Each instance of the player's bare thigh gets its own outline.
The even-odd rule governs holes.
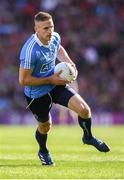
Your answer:
[[[91,112],[90,108],[83,98],[78,94],[75,94],[75,95],[71,97],[68,103],[68,108],[74,111],[81,117],[86,119],[91,117]]]

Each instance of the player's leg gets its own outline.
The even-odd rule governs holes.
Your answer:
[[[48,133],[50,131],[52,124],[51,118],[49,117],[45,118],[41,119],[41,117],[38,122],[38,127],[35,134],[35,137],[39,145],[39,151],[43,153],[47,153],[49,152],[47,147],[47,143]]]
[[[87,139],[91,139],[92,135],[91,128],[91,112],[90,108],[84,100],[79,94],[76,94],[70,98],[68,104],[68,108],[72,110],[78,114],[78,121],[80,126],[83,130],[85,138]]]
[[[38,155],[40,159],[41,160],[43,165],[53,165],[53,162],[50,156],[50,155],[49,151],[47,147],[47,143],[48,133],[52,125],[51,116],[49,112],[51,108],[52,104],[51,99],[49,96],[50,95],[46,95],[40,98],[34,99],[34,100],[26,96],[26,101],[27,99],[29,109],[31,110],[37,120],[38,124],[38,127],[35,134],[36,141],[38,142],[39,146],[39,150]]]
[[[106,144],[92,135],[91,128],[91,112],[90,108],[84,100],[79,94],[76,94],[70,98],[68,103],[68,107],[72,110],[76,112],[78,115],[78,121],[80,126],[83,130],[84,134],[82,139],[84,143],[85,144],[92,145],[98,149],[99,151],[104,152],[108,152],[110,149],[107,144]]]
[[[82,139],[85,144],[87,144],[95,146],[99,151],[104,152],[108,152],[110,150],[108,146],[105,143],[98,139],[93,136],[91,130],[91,112],[90,108],[81,96],[77,93],[71,88],[69,86],[63,87],[65,86],[57,86],[51,93],[51,95],[57,98],[53,98],[53,100],[54,102],[67,107],[72,110],[78,114],[78,121],[80,126],[83,130],[83,139]],[[56,95],[56,96],[53,95],[57,94]]]
[[[92,135],[91,130],[91,112],[89,107],[83,99],[69,86],[58,86],[51,91],[51,95],[53,98],[53,102],[57,103],[66,107],[67,107],[77,113],[79,117],[78,120],[79,118],[79,123],[83,129],[84,130],[84,134],[89,138],[91,138]],[[81,122],[84,122],[86,124],[87,130],[84,129],[84,126],[82,126],[83,123]]]
[[[38,155],[42,163],[42,165],[54,165],[54,163],[51,158],[51,156],[48,149],[47,144],[48,133],[52,125],[52,122],[50,117],[48,121],[48,118],[47,121],[43,121],[47,118],[43,118],[45,119],[40,119],[40,121],[38,123],[38,128],[37,128],[35,136],[37,141],[39,145],[39,150]]]

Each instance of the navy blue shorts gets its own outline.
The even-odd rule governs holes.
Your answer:
[[[33,99],[29,97],[25,96],[28,104],[28,106],[27,106],[31,111],[34,115],[37,120],[41,122],[45,122],[48,121],[51,107],[52,107],[53,102],[54,103],[62,105],[66,107],[68,107],[68,103],[70,98],[77,93],[70,87],[68,86],[64,86],[60,85],[58,86],[57,86],[53,89],[47,94],[39,98]]]

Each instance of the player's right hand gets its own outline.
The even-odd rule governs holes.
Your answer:
[[[62,72],[62,70],[57,73],[55,73],[49,77],[50,84],[59,85],[65,85],[71,83],[69,81],[65,80],[63,80],[60,76],[60,75]]]

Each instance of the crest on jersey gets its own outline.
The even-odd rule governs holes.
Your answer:
[[[40,51],[36,51],[36,55],[38,59],[39,58],[41,57],[41,52]]]

